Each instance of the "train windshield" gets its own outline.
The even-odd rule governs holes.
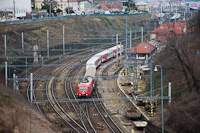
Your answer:
[[[86,87],[80,87],[79,90],[82,91],[87,91],[89,89]]]

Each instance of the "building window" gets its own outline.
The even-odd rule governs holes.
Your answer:
[[[62,7],[60,8],[63,8],[63,4],[59,5]]]
[[[59,8],[59,3],[58,6]]]
[[[63,0],[60,1],[63,2]]]

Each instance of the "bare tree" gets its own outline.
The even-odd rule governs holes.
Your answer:
[[[53,0],[45,0],[43,1],[44,7],[43,5],[42,9],[47,9],[47,13],[48,12],[51,14],[54,10],[55,7],[56,9],[58,4],[57,1]]]
[[[199,33],[193,31],[198,31],[193,29],[198,29],[198,23],[197,23],[199,19],[196,19],[198,20],[194,23],[192,28],[191,29],[187,29],[187,33],[186,30],[184,25],[183,27],[183,23],[173,23],[173,26],[169,24],[162,27],[160,27],[160,29],[156,34],[158,35],[157,38],[163,41],[165,45],[168,52],[168,53],[164,60],[170,67],[170,68],[178,70],[184,73],[184,76],[186,80],[187,85],[190,91],[195,90],[199,93],[200,93],[200,82],[199,78],[200,72],[199,68],[200,62],[200,56],[197,55],[196,52],[197,49],[200,49],[200,44]]]
[[[198,68],[197,70],[199,63],[199,58],[197,54],[196,56],[196,44],[200,43],[199,42],[199,40],[196,35],[192,34],[188,35],[184,35],[168,38],[168,42],[166,44],[167,48],[171,51],[171,55],[176,59],[181,66],[182,70],[183,74],[184,73],[188,87],[190,90],[191,92],[193,88],[198,92],[199,92],[199,79],[198,81],[199,76],[198,73],[199,75]],[[175,68],[177,65],[179,64],[175,64]]]

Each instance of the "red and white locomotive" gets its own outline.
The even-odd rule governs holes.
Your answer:
[[[92,57],[86,62],[86,72],[83,79],[82,80],[77,89],[78,89],[78,96],[81,97],[81,96],[86,97],[84,96],[88,97],[91,96],[92,92],[95,87],[95,76],[97,67],[103,62],[104,62],[111,58],[116,56],[118,54],[122,54],[123,50],[123,45],[117,45],[119,46],[115,46],[101,52],[96,54]]]

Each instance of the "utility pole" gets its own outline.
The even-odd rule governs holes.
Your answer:
[[[135,16],[135,39],[137,36],[137,28],[136,30],[137,26],[136,23],[137,25],[137,16]]]
[[[7,62],[5,62],[5,83],[7,88],[7,84],[8,82],[7,83],[8,77],[8,70],[7,72],[8,68]]]
[[[105,9],[105,0],[104,1],[104,15],[106,10]]]
[[[47,30],[47,55],[49,58],[49,30]]]
[[[53,0],[50,0],[50,5],[49,9],[50,7],[49,12],[51,16],[51,7],[52,9],[51,5],[51,1]]]
[[[13,0],[13,4],[14,10],[13,8],[14,12],[14,19],[15,17],[15,0]]]
[[[118,34],[116,34],[116,41],[117,51],[116,52],[117,64],[118,66]]]
[[[4,35],[4,45],[5,49],[4,47],[5,51],[5,56],[7,56],[7,46],[6,39],[6,35]]]
[[[168,94],[169,100],[168,101],[170,105],[171,103],[171,82],[169,82],[168,85]]]
[[[171,2],[169,2],[170,6],[169,18],[169,22],[171,22]]]
[[[162,4],[160,7],[160,21],[159,26],[163,25],[161,23],[162,19],[161,21],[162,13]]]
[[[128,25],[127,27],[128,24],[127,23],[128,19],[126,14],[126,69],[128,69],[127,60],[127,31]]]
[[[84,16],[82,19],[82,39],[84,36]]]
[[[68,1],[68,16],[69,14],[69,0]]]
[[[22,37],[22,53],[24,53],[24,39],[23,32],[21,33]]]
[[[63,25],[63,56],[65,53],[65,27]]]
[[[130,29],[130,46],[129,47],[131,51],[132,45],[131,47],[132,43],[132,31]]]
[[[15,73],[13,73],[13,74],[13,89],[16,90],[16,79],[15,81],[16,77]]]
[[[30,101],[32,104],[33,100],[33,73],[30,73]]]
[[[143,27],[141,27],[141,44],[143,41]]]

